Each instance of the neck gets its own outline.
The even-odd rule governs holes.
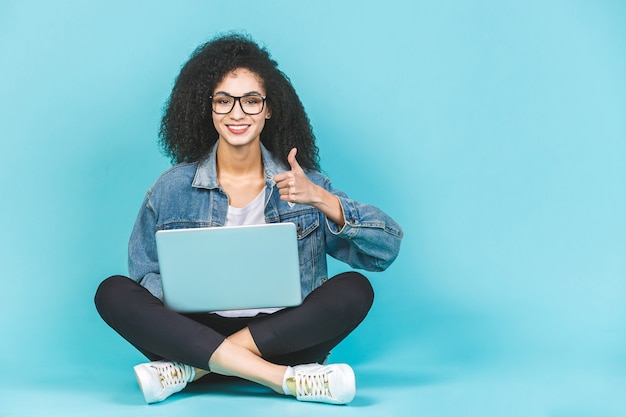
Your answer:
[[[252,146],[245,146],[239,147],[225,146],[220,142],[217,149],[217,160],[218,176],[222,174],[233,175],[254,175],[263,174],[263,168],[261,150],[260,145]]]

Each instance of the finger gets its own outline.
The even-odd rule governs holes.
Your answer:
[[[298,148],[292,148],[288,155],[288,158],[287,158],[293,172],[294,171],[301,170],[301,168],[299,164],[296,159],[297,149]]]
[[[290,189],[284,189],[280,191],[280,199],[283,201],[295,202],[298,198],[298,194],[294,191]]]
[[[288,196],[290,194],[290,190],[286,188],[279,190],[279,194],[281,197],[286,196]]]
[[[296,178],[293,171],[286,171],[275,175],[274,176],[273,178],[276,183],[282,182],[288,180]]]
[[[279,174],[278,174],[274,176],[274,183],[275,181],[277,187],[280,188],[287,187],[293,184],[294,180],[294,174],[291,172],[287,172]]]
[[[273,178],[274,182],[278,185],[283,182],[286,178],[286,177],[285,173],[279,173],[281,174],[276,174]]]

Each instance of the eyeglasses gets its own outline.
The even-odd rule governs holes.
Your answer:
[[[243,112],[249,115],[255,115],[263,112],[266,96],[262,96],[258,94],[253,94],[237,97],[224,94],[217,94],[219,95],[210,96],[212,103],[212,110],[217,114],[227,114],[232,111],[237,101],[238,101]]]

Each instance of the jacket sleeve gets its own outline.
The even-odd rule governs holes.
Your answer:
[[[144,200],[132,231],[129,244],[129,256],[128,260],[129,274],[130,278],[136,281],[146,288],[156,297],[163,300],[163,294],[159,269],[155,235],[157,230],[156,223],[156,213],[150,203],[150,190]]]
[[[351,199],[343,192],[332,188],[328,180],[324,187],[339,199],[344,215],[345,225],[340,228],[330,220],[326,219],[326,241],[328,254],[337,259],[345,262],[352,267],[372,271],[382,271],[389,267],[398,255],[403,234],[402,228],[387,214],[375,206],[358,202]]]

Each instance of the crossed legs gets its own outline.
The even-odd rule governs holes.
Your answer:
[[[373,292],[366,278],[354,271],[336,276],[315,290],[306,298],[301,306],[285,309],[273,314],[249,319],[228,319],[209,314],[183,315],[170,310],[141,286],[128,278],[119,276],[110,277],[102,283],[96,294],[96,305],[101,316],[109,325],[151,360],[167,359],[196,367],[195,378],[199,378],[209,371],[224,375],[240,377],[266,386],[278,393],[284,393],[283,382],[287,366],[315,362],[324,357],[364,319],[373,301]]]

